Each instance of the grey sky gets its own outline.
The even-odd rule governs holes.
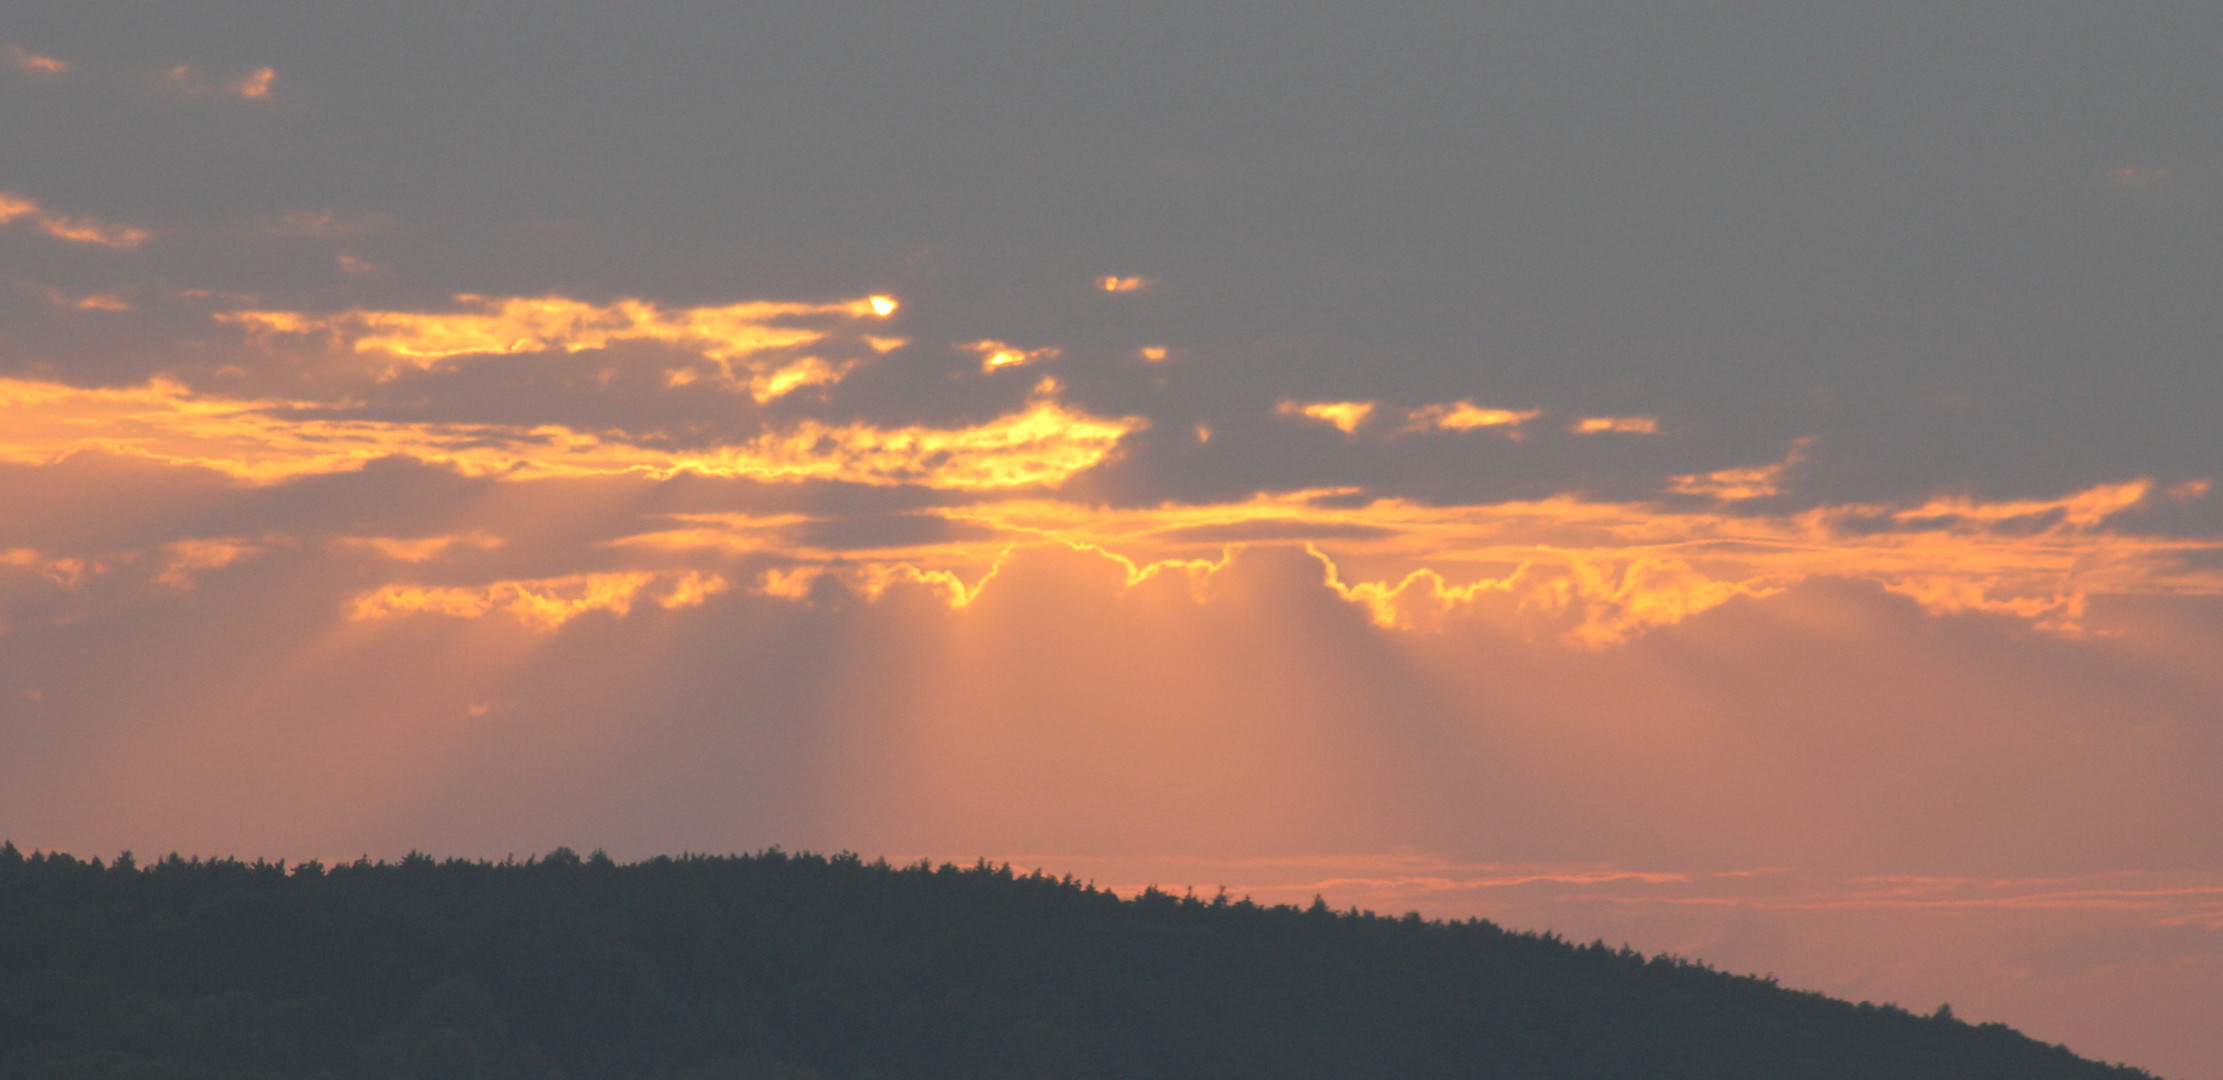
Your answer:
[[[891,291],[905,298],[915,349],[986,337],[1065,348],[1064,377],[1085,405],[1159,420],[1104,488],[1113,498],[1204,497],[1332,480],[1441,498],[1652,489],[1662,475],[1775,460],[1793,438],[1816,436],[1801,494],[1816,499],[1900,497],[1965,486],[1988,495],[2047,495],[2110,479],[2201,476],[2223,455],[2214,417],[2223,395],[2223,12],[2201,4],[1145,5],[565,4],[383,5],[21,4],[4,25],[9,42],[72,65],[61,78],[10,72],[0,124],[7,187],[52,208],[161,230],[139,254],[58,250],[17,228],[0,235],[20,278],[87,293],[134,283],[248,292],[305,307],[437,305],[452,293],[645,297],[676,304]],[[1569,441],[1352,454],[1326,433],[1269,422],[1280,399],[1378,398],[1403,407],[1465,397],[1499,407],[1659,415],[1673,436],[1631,452]],[[236,339],[200,312],[34,326],[35,297],[16,295],[6,343],[12,367],[43,359],[74,382],[130,381]],[[1182,349],[1170,394],[1100,369],[1143,342]],[[265,100],[192,95],[160,78],[181,63],[211,87],[266,65],[278,72]],[[857,409],[929,408],[918,386],[855,387]],[[1155,292],[1108,298],[1088,285],[1104,273],[1156,277]],[[1194,420],[1234,435],[1203,456],[1176,445]],[[286,235],[271,222],[325,210],[329,236]],[[382,270],[353,277],[335,268],[336,247]]]

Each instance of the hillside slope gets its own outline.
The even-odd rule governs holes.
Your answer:
[[[2129,1080],[2147,1073],[2086,1061],[2003,1028],[1838,1001],[1679,961],[1507,931],[1485,922],[1441,923],[1152,894],[1126,901],[1080,884],[989,867],[906,867],[774,852],[740,858],[661,858],[629,866],[565,853],[519,864],[432,861],[297,866],[168,860],[146,867],[22,853],[0,846],[0,1078],[456,1077],[831,1080],[958,1078],[1675,1078]]]

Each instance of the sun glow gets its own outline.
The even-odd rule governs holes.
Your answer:
[[[1384,627],[1421,630],[1455,617],[1507,618],[1584,647],[1604,647],[1743,598],[1760,599],[1813,580],[1865,580],[1914,599],[1933,612],[2000,614],[2073,636],[2094,596],[2223,595],[2223,572],[2206,565],[2223,552],[2223,543],[2120,535],[2104,529],[2105,516],[2141,504],[2153,486],[2135,483],[2006,504],[1938,502],[1918,509],[1845,504],[1779,517],[1740,516],[1570,497],[1451,508],[1390,499],[1339,507],[1337,490],[1300,492],[1226,504],[1117,509],[1021,499],[922,512],[923,517],[966,524],[977,538],[862,551],[812,548],[786,539],[808,522],[794,517],[702,516],[620,541],[667,552],[717,552],[779,559],[782,583],[832,578],[874,597],[894,581],[970,582],[968,603],[1013,550],[1042,545],[1091,552],[1120,563],[1132,585],[1167,567],[1219,566],[1246,546],[1296,544],[1320,562],[1323,584]]]
[[[1137,507],[1086,505],[1020,491],[1050,488],[1105,461],[1142,419],[1093,417],[1041,393],[1022,410],[966,427],[884,427],[799,420],[742,440],[682,449],[612,431],[367,419],[315,403],[215,398],[166,382],[96,390],[22,379],[0,380],[0,461],[37,466],[91,452],[206,469],[256,485],[354,470],[380,458],[403,457],[499,482],[630,477],[649,483],[686,474],[791,483],[827,482],[1005,495],[912,512],[883,539],[813,545],[814,516],[703,516],[622,534],[616,550],[717,557],[704,571],[778,590],[828,575],[869,596],[904,583],[971,598],[1010,550],[1041,544],[1097,552],[1146,577],[1149,566],[1218,563],[1243,546],[1300,545],[1323,564],[1323,583],[1384,626],[1422,629],[1463,613],[1496,612],[1582,645],[1607,645],[1722,605],[1820,579],[1867,580],[1938,612],[1996,613],[2064,634],[2080,633],[2097,596],[2223,595],[2223,542],[2121,533],[2111,525],[2134,508],[2204,496],[2200,482],[2125,481],[2045,499],[1988,501],[1955,494],[1908,505],[1838,504],[1773,515],[1738,511],[1734,505],[1776,490],[1801,447],[1775,465],[1678,478],[1673,493],[1708,496],[1708,507],[1562,497],[1471,505],[1431,505],[1334,489],[1265,494],[1235,502]],[[458,592],[410,586],[376,594],[366,611],[512,612],[546,601],[594,607],[647,586],[630,578],[560,578],[569,584]],[[488,521],[420,540],[337,537],[334,550],[359,549],[404,566],[499,549],[511,523]],[[195,538],[147,557],[159,584],[188,589],[203,575],[260,555],[284,538]],[[7,563],[75,579],[118,564],[109,552],[21,550]],[[1365,403],[1325,403],[1306,418],[1354,429],[1366,418]]]

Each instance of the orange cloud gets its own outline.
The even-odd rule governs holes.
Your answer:
[[[1049,400],[1036,400],[1026,410],[964,428],[894,427],[804,421],[739,443],[676,451],[559,426],[395,422],[341,418],[312,403],[210,398],[161,379],[137,387],[86,389],[30,380],[0,379],[0,461],[45,464],[82,450],[98,450],[208,468],[255,483],[354,469],[379,458],[404,455],[476,476],[532,477],[631,474],[660,478],[686,473],[783,481],[818,480],[976,490],[1055,484],[1103,460],[1142,420],[1097,418]]]
[[[1317,422],[1328,424],[1347,434],[1352,433],[1370,417],[1376,408],[1376,402],[1324,402],[1302,403],[1284,400],[1276,408],[1280,414],[1300,417]]]
[[[1658,421],[1653,417],[1631,416],[1620,417],[1603,416],[1579,418],[1569,430],[1576,434],[1620,433],[1631,434],[1655,434],[1659,431]]]
[[[99,572],[100,567],[77,557],[50,557],[33,548],[0,549],[0,566],[10,566],[30,571],[65,589],[74,588],[90,574]]]
[[[982,340],[960,346],[964,350],[974,352],[982,356],[981,372],[988,373],[1003,368],[1021,366],[1057,358],[1062,351],[1055,347],[1045,347],[1033,349],[1020,349],[995,340]]]
[[[620,549],[698,552],[717,559],[761,561],[731,571],[778,596],[828,574],[870,596],[896,584],[923,585],[956,601],[974,596],[1012,549],[1047,544],[1098,553],[1121,564],[1128,579],[1222,563],[1246,544],[1305,545],[1321,563],[1321,582],[1383,626],[1423,630],[1465,617],[1508,620],[1578,645],[1601,648],[1742,598],[1762,598],[1815,579],[1865,581],[1914,599],[1930,612],[1999,614],[2063,635],[2082,633],[2098,597],[2223,595],[2223,540],[2127,534],[2114,526],[2124,512],[2167,498],[2196,497],[2199,483],[2133,480],[2042,499],[1995,500],[1949,495],[1909,504],[1837,504],[1778,514],[1740,512],[1725,494],[1710,507],[1559,497],[1463,506],[1382,499],[1355,505],[1347,491],[1293,491],[1222,504],[1093,507],[1032,494],[909,513],[908,524],[826,547],[809,540],[820,521],[801,515],[685,517],[615,543]],[[348,470],[385,456],[406,456],[471,475],[507,480],[630,475],[653,481],[686,473],[777,481],[828,480],[988,493],[1055,484],[1104,460],[1142,420],[1097,418],[1041,397],[1021,411],[965,428],[892,427],[803,421],[736,442],[683,450],[575,428],[361,420],[310,403],[213,399],[160,380],[137,387],[85,389],[29,380],[0,380],[0,461],[44,465],[81,451],[101,451],[217,470],[253,484]],[[334,542],[401,561],[426,561],[498,541],[470,535],[413,540],[367,537]],[[250,554],[247,541],[208,541],[239,546],[164,553],[178,580]]]
[[[35,75],[48,76],[65,74],[70,66],[66,61],[32,52],[19,45],[11,44],[5,48],[9,61],[19,71]]]
[[[202,75],[189,65],[179,64],[165,71],[158,79],[159,84],[169,91],[191,97],[229,97],[252,101],[268,98],[277,74],[272,67],[258,67],[241,74],[221,79],[211,79]]]
[[[266,67],[258,68],[229,82],[226,88],[231,93],[244,99],[260,99],[268,95],[276,75],[274,68]]]
[[[1670,478],[1669,490],[1676,493],[1709,497],[1724,502],[1733,502],[1773,496],[1782,493],[1786,475],[1803,460],[1807,439],[1795,442],[1784,459],[1768,465],[1731,468],[1703,474],[1686,474]]]
[[[1539,415],[1542,410],[1519,411],[1479,407],[1466,399],[1457,402],[1425,406],[1407,413],[1408,430],[1439,430],[1462,431],[1502,427],[1508,429],[1507,434],[1518,438],[1518,426]]]
[[[133,311],[135,306],[122,296],[108,293],[74,294],[55,288],[22,282],[22,286],[28,290],[37,292],[49,303],[55,307],[73,311],[88,312],[121,313]]]
[[[790,539],[808,519],[792,516],[689,516],[680,527],[630,537],[619,544],[781,559],[780,579],[803,597],[808,581],[828,574],[870,595],[892,581],[936,582],[949,596],[972,596],[1016,547],[1042,543],[1097,553],[1120,564],[1131,584],[1163,570],[1218,566],[1247,543],[1303,544],[1321,564],[1322,583],[1385,627],[1424,630],[1471,615],[1510,619],[1582,647],[1605,647],[1743,598],[1763,598],[1812,580],[1864,580],[1914,599],[1934,614],[1985,613],[2017,618],[2054,632],[2077,634],[2096,596],[2223,596],[2222,541],[2127,535],[2108,530],[2106,514],[2136,506],[2153,485],[2135,481],[2046,500],[1953,504],[1967,512],[1949,520],[1907,508],[1853,504],[1777,516],[1677,510],[1652,504],[1596,502],[1570,497],[1472,506],[1440,506],[1385,499],[1354,508],[1323,500],[1332,490],[1263,495],[1234,504],[1111,508],[1029,499],[985,502],[921,513],[972,526],[968,539],[879,547],[864,559],[854,550],[815,550]]]
[[[722,576],[688,570],[655,572],[638,571],[576,574],[545,579],[499,581],[480,586],[442,587],[393,584],[356,596],[347,609],[350,619],[379,620],[421,614],[475,619],[497,613],[509,615],[533,629],[554,630],[575,617],[598,610],[621,616],[628,614],[638,599],[645,599],[667,610],[695,606],[730,587]]]
[[[222,538],[180,540],[167,545],[161,551],[162,566],[153,579],[158,583],[175,589],[188,590],[193,588],[200,573],[225,567],[260,555],[267,551],[266,545],[238,539]]]
[[[1145,276],[1104,276],[1097,280],[1097,286],[1105,292],[1116,293],[1140,291],[1156,286],[1155,279]]]
[[[787,322],[799,318],[879,316],[894,310],[894,301],[883,296],[829,304],[754,302],[673,310],[633,298],[602,306],[559,296],[492,298],[465,294],[455,297],[462,310],[450,312],[352,310],[326,315],[274,310],[224,312],[215,317],[259,336],[323,336],[358,353],[380,353],[403,365],[429,369],[458,357],[603,349],[622,342],[653,342],[695,353],[717,365],[716,376],[765,402],[801,387],[839,381],[856,363],[809,356],[789,359],[761,356],[825,341],[827,332]],[[677,383],[694,381],[692,372],[674,376]],[[887,351],[874,339],[875,351]]]
[[[27,219],[38,229],[53,237],[72,243],[92,244],[118,250],[134,250],[152,235],[148,230],[116,225],[91,218],[63,216],[46,211],[36,202],[11,193],[0,192],[0,224],[7,224],[20,218]]]

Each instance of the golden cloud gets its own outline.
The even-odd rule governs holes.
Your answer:
[[[987,373],[1009,367],[1016,367],[1057,358],[1062,351],[1055,347],[1044,347],[1032,349],[1021,349],[996,340],[982,340],[959,346],[963,350],[979,354],[982,358],[981,371]]]
[[[399,365],[428,369],[461,357],[593,350],[627,342],[652,342],[691,352],[715,364],[715,378],[765,402],[805,386],[836,382],[855,366],[855,360],[830,361],[817,356],[766,356],[820,343],[828,338],[825,330],[792,324],[792,319],[885,317],[896,309],[895,300],[882,296],[825,304],[756,301],[718,306],[671,309],[633,298],[602,306],[561,296],[493,298],[463,293],[455,298],[461,311],[427,312],[357,309],[322,315],[280,310],[253,310],[218,313],[216,319],[243,327],[253,336],[320,336],[358,353],[383,355]],[[900,340],[868,337],[864,341],[877,353],[901,344]],[[699,374],[685,368],[670,374],[673,384],[693,382]]]
[[[1606,646],[1744,598],[1763,598],[1816,579],[1865,581],[1908,597],[1933,613],[1983,613],[2015,618],[2063,635],[2082,633],[2098,597],[2223,595],[2223,540],[2130,534],[2114,526],[2124,512],[2159,501],[2204,497],[2205,482],[2122,481],[2043,499],[1988,500],[1951,494],[1907,504],[1840,504],[1772,514],[1736,510],[1736,503],[1775,486],[1802,448],[1774,466],[1680,478],[1676,491],[1712,495],[1712,505],[1559,497],[1459,507],[1389,499],[1359,502],[1345,489],[1285,492],[1225,503],[1131,507],[1081,505],[1019,490],[1052,486],[1104,460],[1143,420],[1097,418],[1042,396],[1020,411],[962,428],[891,427],[802,421],[727,444],[685,450],[565,427],[368,420],[312,403],[210,398],[168,381],[92,390],[36,380],[0,379],[0,462],[42,465],[88,450],[211,469],[253,484],[355,469],[375,459],[402,455],[474,476],[511,480],[630,475],[654,481],[686,473],[777,481],[827,480],[1007,495],[880,519],[867,530],[827,531],[810,515],[697,515],[671,519],[610,546],[649,559],[712,560],[730,579],[771,595],[802,597],[827,576],[869,596],[900,585],[921,587],[968,605],[1014,551],[1041,544],[1094,552],[1119,564],[1131,584],[1170,571],[1207,586],[1245,545],[1292,544],[1319,560],[1320,582],[1383,626],[1419,630],[1466,618],[1510,619],[1580,646]],[[539,600],[617,595],[619,579],[555,578],[490,593],[403,587],[365,602],[371,610],[509,611]],[[158,580],[184,588],[200,573],[259,554],[268,543],[215,537],[152,553]],[[485,529],[436,537],[342,537],[331,544],[410,564],[500,545]],[[0,562],[73,582],[88,564],[17,548]],[[1323,418],[1357,425],[1364,412],[1336,411]]]
[[[535,629],[552,630],[581,615],[599,610],[623,617],[643,598],[665,609],[693,607],[730,587],[721,575],[687,571],[587,573],[540,579],[499,581],[480,586],[444,587],[393,584],[356,596],[349,606],[349,617],[358,620],[380,620],[419,614],[472,618],[504,613]]]
[[[1145,276],[1123,276],[1111,275],[1097,278],[1097,286],[1105,292],[1114,293],[1141,291],[1155,286],[1155,279]]]
[[[683,473],[783,481],[819,480],[971,490],[1053,485],[1104,460],[1126,434],[1142,427],[1143,420],[1097,418],[1046,399],[1035,400],[1026,410],[964,428],[884,427],[804,421],[739,443],[676,451],[565,427],[401,422],[344,418],[315,403],[209,398],[162,379],[134,387],[85,389],[35,380],[0,379],[0,461],[41,465],[89,449],[212,469],[254,483],[355,469],[370,461],[391,456],[411,457],[473,476],[534,477],[633,474],[659,479]]]
[[[1518,438],[1518,426],[1540,415],[1541,410],[1511,410],[1480,407],[1468,400],[1425,406],[1407,413],[1408,430],[1433,430],[1468,431],[1487,428],[1506,428],[1508,435]]]
[[[174,542],[163,547],[161,567],[153,579],[158,583],[174,589],[189,590],[195,586],[200,573],[225,567],[259,556],[268,550],[266,545],[236,538],[194,538]]]
[[[933,513],[975,527],[970,539],[878,548],[866,559],[853,550],[816,550],[788,539],[811,519],[790,515],[696,515],[618,543],[648,549],[771,558],[781,565],[760,580],[765,593],[803,598],[814,580],[829,576],[868,596],[897,583],[923,583],[959,607],[972,601],[1014,551],[1041,544],[1094,552],[1120,565],[1130,585],[1175,570],[1204,585],[1247,543],[1298,543],[1321,563],[1321,582],[1384,627],[1423,630],[1469,614],[1515,619],[1580,646],[1604,647],[1743,598],[1763,598],[1812,580],[1863,580],[1912,598],[1933,614],[1982,613],[2010,616],[2062,634],[2080,633],[2092,599],[2105,596],[2223,596],[2223,541],[2130,535],[2107,529],[2109,517],[2150,500],[2154,485],[2139,480],[2041,500],[1992,503],[1943,499],[1912,508],[1852,503],[1772,516],[1679,510],[1648,503],[1595,502],[1571,496],[1476,506],[1438,506],[1395,500],[1339,507],[1336,490],[1264,495],[1233,504],[1112,508],[1030,499],[977,503]]]
[[[1295,416],[1330,425],[1347,434],[1352,433],[1369,419],[1376,407],[1376,402],[1322,402],[1302,403],[1284,400],[1276,408],[1281,415]]]
[[[1656,418],[1641,416],[1600,416],[1579,418],[1568,430],[1576,434],[1622,433],[1627,434],[1656,434],[1660,429]]]
[[[1670,479],[1669,490],[1675,493],[1708,497],[1724,502],[1744,501],[1781,494],[1787,474],[1803,461],[1808,439],[1797,440],[1783,459],[1768,465],[1730,468],[1702,474],[1678,475]]]

